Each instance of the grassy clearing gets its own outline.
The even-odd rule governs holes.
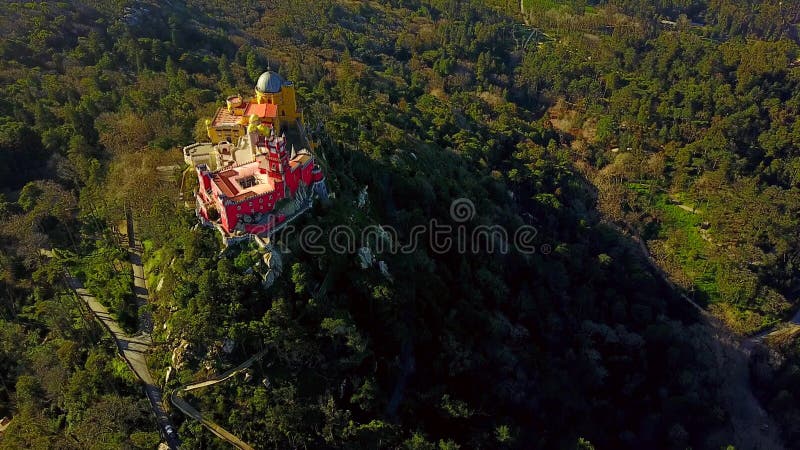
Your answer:
[[[536,10],[538,11],[547,10],[559,7],[561,4],[554,0],[523,0],[523,4],[526,11],[532,11]]]
[[[671,195],[661,192],[653,192],[650,183],[627,183],[628,190],[647,200],[646,210],[656,219],[643,233],[652,254],[678,285],[684,287],[697,302],[708,307],[709,311],[727,324],[735,331],[742,334],[751,334],[772,325],[781,319],[783,305],[778,302],[770,302],[763,294],[759,294],[754,303],[747,300],[756,293],[750,291],[752,286],[737,277],[731,278],[730,264],[725,255],[718,252],[718,246],[713,241],[713,230],[703,230],[700,225],[707,220],[704,210],[685,194],[681,193]]]
[[[675,204],[666,193],[651,194],[651,185],[644,183],[628,183],[627,188],[639,195],[652,198],[651,212],[658,220],[657,233],[651,238],[657,253],[668,261],[672,267],[677,266],[695,289],[695,298],[702,303],[712,304],[721,301],[717,280],[719,264],[713,254],[713,245],[702,236],[700,225],[704,221],[700,211],[693,212],[686,209],[688,199],[681,195],[672,196],[683,204]],[[675,271],[666,266],[667,271]]]
[[[159,277],[157,271],[158,267],[162,267],[164,253],[163,249],[154,250],[153,242],[148,240],[142,243],[147,258],[143,258],[143,265],[147,286],[154,288],[157,286]]]
[[[533,11],[545,11],[558,8],[571,8],[572,6],[562,1],[552,0],[523,0],[524,10],[528,12]],[[596,12],[596,7],[592,5],[585,5],[583,8],[583,14],[590,14]]]
[[[718,263],[713,259],[711,244],[704,239],[700,231],[701,215],[686,210],[677,205],[670,203],[666,195],[659,195],[654,206],[659,214],[659,218],[663,224],[659,233],[659,238],[668,242],[667,248],[671,251],[671,256],[691,280],[699,292],[702,300],[709,303],[715,303],[720,300],[717,282]]]

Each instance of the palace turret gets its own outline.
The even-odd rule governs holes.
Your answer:
[[[207,132],[212,145],[224,141],[235,143],[246,133],[250,117],[257,116],[263,125],[272,127],[278,133],[285,129],[303,126],[303,118],[302,111],[297,107],[294,83],[286,80],[274,71],[268,70],[260,76],[255,87],[255,96],[247,100],[240,95],[234,95],[227,98],[225,107],[220,108],[212,119],[206,122]]]
[[[259,79],[255,89],[256,98],[244,101],[240,96],[228,97],[226,104],[207,125],[212,142],[194,144],[183,149],[186,162],[195,168],[198,179],[198,187],[195,198],[197,214],[202,223],[215,226],[227,241],[250,235],[265,235],[310,207],[314,195],[326,202],[328,195],[324,174],[308,147],[303,129],[302,114],[296,107],[293,84],[274,72],[266,71]]]

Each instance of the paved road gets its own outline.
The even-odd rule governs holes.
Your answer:
[[[253,362],[262,358],[267,353],[266,349],[249,358],[247,361],[217,377],[205,381],[184,385],[175,390],[170,396],[170,400],[175,407],[189,417],[200,422],[206,428],[219,438],[224,440],[241,450],[254,450],[252,447],[219,425],[204,416],[187,402],[178,395],[182,393],[211,386],[226,381],[240,373],[252,365]]]
[[[146,395],[150,401],[152,410],[156,416],[162,435],[171,449],[179,449],[179,443],[177,432],[171,423],[165,411],[161,391],[152,378],[146,363],[146,347],[144,352],[135,353],[138,357],[135,363],[131,360],[131,365],[137,375],[144,382]],[[149,294],[146,283],[142,261],[142,246],[135,234],[134,222],[131,213],[126,213],[126,219],[129,248],[129,259],[132,266],[134,286],[134,293],[137,299],[137,306],[141,308],[149,302]],[[152,319],[149,312],[143,312],[139,318],[139,336],[146,342],[148,347],[153,344],[150,335],[152,328]]]
[[[148,304],[149,299],[149,295],[146,284],[142,262],[141,253],[141,247],[137,239],[135,247],[129,249],[129,257],[133,270],[134,292],[136,299],[137,306],[141,312],[139,318],[139,332],[146,334],[151,334],[153,325],[151,316],[148,310],[140,308]]]
[[[152,323],[148,314],[144,314],[140,319],[140,332],[132,336],[125,333],[105,306],[86,290],[80,280],[67,273],[67,283],[86,304],[93,313],[110,333],[117,344],[119,351],[132,370],[144,385],[144,391],[150,402],[158,423],[161,433],[170,449],[176,450],[180,447],[175,427],[171,424],[164,407],[161,390],[156,384],[148,368],[146,358],[148,350],[152,344],[150,334]],[[134,291],[137,298],[137,303],[140,307],[148,302],[148,294],[141,259],[141,246],[133,233],[133,222],[129,219],[128,223],[129,255],[134,277]]]
[[[174,394],[170,397],[173,405],[189,417],[199,422],[207,429],[219,438],[231,444],[235,447],[242,450],[253,450],[255,449],[212,421],[206,418],[198,411],[183,399]]]
[[[146,357],[147,351],[152,343],[150,336],[142,333],[133,336],[127,335],[119,326],[116,320],[100,302],[84,288],[80,280],[68,274],[67,279],[68,284],[87,305],[94,314],[114,338],[121,354],[135,374],[144,384],[144,389],[167,443],[171,449],[179,449],[179,443],[176,435],[167,433],[167,426],[174,430],[164,409],[161,391],[155,384],[147,366]]]

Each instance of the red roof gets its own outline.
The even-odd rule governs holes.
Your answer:
[[[212,122],[212,127],[226,126],[230,127],[240,125],[241,117],[236,115],[228,110],[225,106],[218,109]]]
[[[263,104],[249,103],[245,110],[245,115],[248,116],[255,114],[262,118],[277,118],[277,104]]]

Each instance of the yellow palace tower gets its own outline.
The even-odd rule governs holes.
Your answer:
[[[234,95],[227,98],[225,107],[220,108],[212,119],[206,121],[207,132],[212,144],[216,144],[225,141],[235,144],[245,135],[252,116],[258,116],[262,125],[271,127],[276,135],[293,128],[301,128],[303,119],[302,111],[297,107],[295,87],[293,82],[286,80],[274,71],[268,70],[258,78],[255,88],[255,98],[244,99],[239,95]]]

